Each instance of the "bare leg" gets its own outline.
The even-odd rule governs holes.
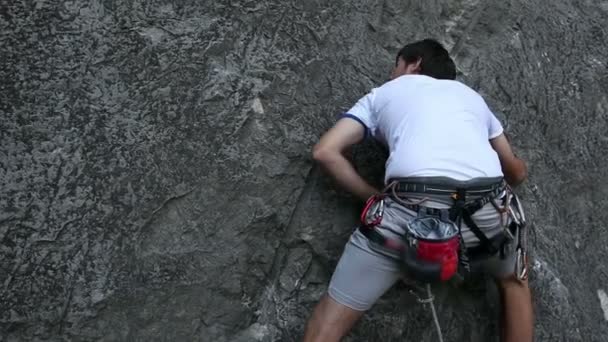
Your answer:
[[[534,322],[532,303],[530,290],[527,281],[522,282],[514,276],[496,280],[501,297],[502,309],[502,337],[503,342],[532,342],[534,333],[533,330]]]
[[[347,334],[355,323],[364,313],[364,311],[358,311],[347,307],[335,301],[326,294],[322,298],[315,308],[307,324],[303,342],[338,342],[343,336]]]

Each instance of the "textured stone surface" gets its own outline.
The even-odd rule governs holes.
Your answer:
[[[479,1],[314,0],[306,1],[61,1],[1,1],[0,7],[0,340],[203,341],[297,341],[306,318],[325,288],[361,205],[334,185],[310,160],[310,148],[338,115],[372,87],[385,81],[399,46],[426,36],[437,37],[454,52],[460,79],[481,92],[504,123],[518,151],[530,164],[530,180],[519,190],[536,230],[534,271],[531,282],[535,295],[537,341],[607,341],[608,329],[598,294],[608,292],[607,204],[608,98],[607,39],[608,1]],[[437,288],[439,316],[448,341],[492,341],[497,334],[496,290],[483,281],[465,289]],[[435,341],[429,312],[397,285],[368,313],[346,340],[353,341]],[[368,143],[352,151],[357,167],[375,183],[382,174],[383,152]]]

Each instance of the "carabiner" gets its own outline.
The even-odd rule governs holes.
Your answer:
[[[517,250],[516,261],[516,265],[515,270],[517,278],[521,281],[523,281],[527,280],[528,276],[528,268],[527,264],[528,262],[527,257],[527,253],[520,247],[518,247]]]
[[[366,226],[374,226],[378,225],[381,221],[383,216],[384,208],[384,199],[379,196],[374,196],[369,198],[361,214],[360,219],[362,224]]]

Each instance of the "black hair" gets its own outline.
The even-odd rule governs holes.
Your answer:
[[[456,78],[456,67],[454,62],[450,56],[448,51],[437,41],[433,39],[424,39],[404,46],[399,52],[396,59],[396,64],[401,57],[407,64],[414,63],[421,59],[420,70],[420,74],[425,75],[439,79],[450,79],[452,80]]]

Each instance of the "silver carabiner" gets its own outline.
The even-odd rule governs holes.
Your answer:
[[[526,224],[526,220],[524,211],[520,201],[518,197],[516,196],[515,198],[518,212],[520,217],[521,224],[524,225]]]
[[[517,195],[513,194],[513,196],[509,204],[508,210],[517,225],[524,226],[526,222],[525,215],[522,207],[518,197]],[[515,202],[515,211],[511,204],[513,203],[511,202]]]
[[[520,247],[517,248],[517,249],[515,270],[517,278],[521,281],[523,281],[527,280],[528,276],[528,268],[527,264],[528,262],[527,257],[527,253]]]

